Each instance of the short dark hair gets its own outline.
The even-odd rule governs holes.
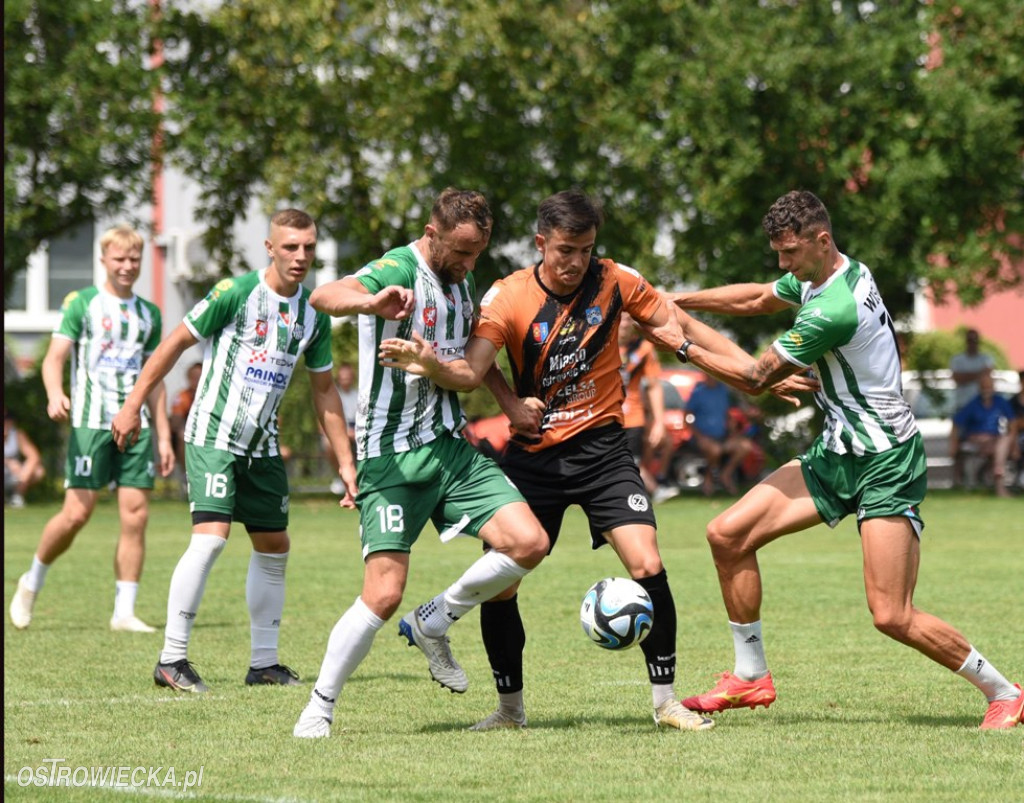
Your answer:
[[[431,213],[431,220],[443,231],[450,232],[462,223],[473,222],[481,232],[489,236],[493,223],[493,216],[484,195],[478,191],[462,190],[449,186],[439,194],[434,202]]]
[[[277,211],[271,218],[269,223],[273,226],[302,230],[312,228],[316,225],[314,220],[307,212],[293,208],[288,208]]]
[[[546,236],[556,229],[567,232],[575,237],[592,229],[598,230],[604,221],[600,204],[577,187],[569,190],[558,192],[542,201],[538,208],[537,231]]]
[[[822,201],[809,191],[795,190],[787,193],[775,201],[762,219],[762,226],[770,240],[775,240],[788,230],[799,236],[805,229],[812,232],[825,231],[832,233],[831,224],[828,212]]]

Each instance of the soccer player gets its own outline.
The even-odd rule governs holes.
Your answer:
[[[128,226],[118,226],[105,231],[99,242],[105,277],[103,284],[71,292],[63,301],[60,320],[42,364],[42,376],[47,395],[47,415],[57,422],[72,421],[65,470],[65,499],[61,510],[46,523],[29,571],[20,577],[10,608],[11,622],[18,630],[30,626],[34,605],[52,563],[69,548],[92,515],[101,489],[116,484],[121,529],[114,561],[116,589],[110,628],[115,631],[151,633],[155,630],[135,615],[135,604],[144,561],[149,502],[155,474],[151,429],[156,429],[160,474],[167,477],[173,469],[174,458],[163,383],[154,383],[139,398],[139,405],[148,400],[149,410],[140,414],[140,437],[123,455],[115,446],[108,428],[124,396],[133,389],[144,364],[157,347],[161,336],[161,313],[155,305],[135,294],[133,288],[140,274],[144,238]],[[71,399],[63,390],[64,366],[71,355]]]
[[[477,536],[490,548],[449,588],[401,618],[398,633],[425,653],[432,678],[455,693],[466,692],[469,680],[452,655],[446,633],[450,625],[480,603],[520,580],[542,560],[548,549],[548,537],[522,497],[492,460],[483,456],[458,433],[466,423],[457,395],[426,379],[377,363],[382,338],[416,336],[431,341],[443,360],[461,357],[475,317],[473,269],[490,238],[493,219],[485,198],[478,192],[447,188],[436,199],[422,236],[408,245],[393,249],[351,276],[316,289],[311,300],[315,307],[332,315],[359,315],[359,397],[369,403],[358,411],[356,425],[361,545],[365,563],[362,593],[334,625],[315,687],[292,732],[297,738],[329,737],[336,701],[346,681],[369,652],[376,634],[400,606],[408,574],[411,549],[428,520],[433,520],[443,543],[461,535]]]
[[[154,671],[155,684],[182,692],[201,693],[209,690],[188,659],[188,645],[208,577],[226,543],[233,519],[245,524],[253,547],[246,584],[251,631],[251,656],[246,685],[297,685],[297,674],[278,660],[279,627],[285,599],[285,570],[290,547],[288,532],[289,489],[278,436],[278,409],[300,357],[304,354],[317,416],[335,451],[347,492],[340,504],[354,508],[355,469],[345,429],[344,412],[332,379],[330,319],[310,306],[309,291],[301,285],[315,259],[317,231],[313,218],[301,210],[287,209],[273,214],[265,247],[271,263],[266,268],[219,282],[157,349],[111,426],[118,448],[129,448],[138,435],[140,402],[193,344],[204,341],[203,367],[197,394],[188,416],[184,438],[192,527],[191,542],[170,578],[164,646]]]
[[[485,380],[516,429],[502,460],[502,467],[527,500],[555,545],[566,508],[578,503],[588,516],[593,549],[609,543],[630,575],[648,592],[654,605],[654,626],[641,645],[652,690],[655,722],[659,726],[685,730],[711,729],[714,721],[682,708],[674,692],[677,621],[673,598],[659,552],[653,506],[623,432],[623,386],[620,374],[619,319],[625,310],[658,345],[678,346],[684,340],[678,323],[658,292],[634,269],[592,255],[601,218],[598,208],[583,192],[572,190],[553,194],[539,205],[536,243],[542,260],[495,283],[481,301],[481,318],[462,359],[443,362],[437,350],[419,338],[385,341],[381,350],[388,363],[432,377],[440,386],[467,391]],[[524,628],[517,603],[518,582],[481,606],[481,627],[499,696],[499,708],[470,730],[525,727],[523,670]],[[516,392],[510,389],[493,363],[500,348],[506,347]]]
[[[825,430],[806,452],[777,470],[710,523],[707,532],[733,636],[735,665],[710,692],[682,700],[685,707],[704,712],[771,704],[777,696],[765,656],[761,620],[762,586],[757,551],[778,537],[825,522],[834,527],[846,515],[858,516],[868,606],[878,630],[959,674],[980,689],[989,703],[982,729],[1012,728],[1022,720],[1024,693],[995,669],[954,627],[913,605],[923,526],[919,508],[926,491],[925,458],[921,436],[901,390],[900,357],[893,324],[868,268],[837,250],[826,206],[809,191],[793,191],[776,200],[761,222],[784,275],[772,284],[740,284],[675,295],[673,301],[682,309],[749,315],[797,308],[795,323],[756,361],[710,353],[698,339],[681,347],[682,356],[726,381],[739,382],[754,394],[780,379],[813,366],[822,386],[816,397],[826,414]]]

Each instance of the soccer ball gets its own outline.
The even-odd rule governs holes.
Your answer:
[[[617,650],[626,649],[643,641],[653,625],[653,604],[648,594],[640,584],[630,579],[622,578],[606,578],[593,585],[586,593],[580,611],[580,620],[585,634],[596,644],[606,649]]]

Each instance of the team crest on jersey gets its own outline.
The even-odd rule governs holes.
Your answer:
[[[297,339],[301,340],[304,334],[304,328],[301,324],[296,324],[293,328],[292,333],[293,337]]]
[[[532,333],[534,342],[539,343],[544,343],[548,337],[549,331],[549,324],[546,322],[534,322],[532,325]]]
[[[255,324],[255,330],[256,334],[260,337],[265,337],[268,332],[268,322],[265,320],[257,320]]]
[[[603,320],[603,316],[601,308],[598,305],[585,309],[585,314],[587,323],[593,326],[599,325]]]
[[[290,311],[280,311],[279,314],[280,320],[286,328],[290,323]]]
[[[435,326],[437,322],[437,307],[425,307],[423,310],[423,321],[426,326]]]
[[[108,316],[103,316],[101,323],[103,329],[108,332],[112,330],[113,324],[112,319]]]
[[[464,319],[469,320],[473,315],[474,310],[472,301],[467,300],[463,301],[462,308],[462,315]]]

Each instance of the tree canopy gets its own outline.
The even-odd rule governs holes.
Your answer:
[[[225,270],[240,267],[231,227],[256,197],[270,210],[288,203],[305,207],[339,243],[340,268],[346,272],[419,233],[433,196],[447,184],[485,191],[497,216],[492,246],[480,266],[479,285],[531,259],[536,205],[547,194],[576,184],[602,199],[608,220],[598,240],[602,252],[669,285],[771,280],[778,273],[758,221],[772,201],[791,188],[811,189],[829,205],[839,247],[872,267],[894,314],[909,309],[908,286],[924,279],[974,302],[992,285],[1019,283],[1024,237],[1024,86],[1024,8],[1014,0],[832,2],[637,0],[597,3],[574,0],[431,0],[427,2],[227,0],[214,8],[168,4],[156,32],[168,49],[162,76],[168,101],[166,154],[201,186],[199,218],[209,223],[206,246]],[[149,85],[116,98],[141,112]],[[98,5],[69,0],[61,8]]]

